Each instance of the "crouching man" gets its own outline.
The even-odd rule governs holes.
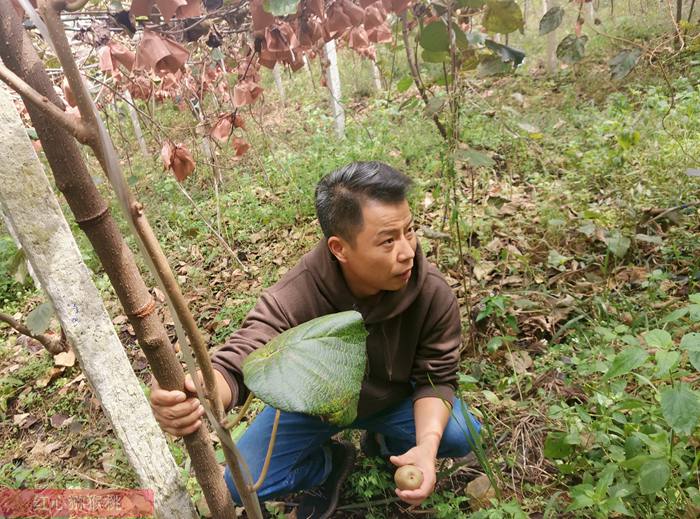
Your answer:
[[[457,299],[439,271],[425,259],[418,245],[407,197],[411,181],[407,176],[380,162],[357,162],[330,173],[317,184],[315,204],[324,239],[276,284],[264,292],[242,326],[212,357],[219,392],[227,410],[243,403],[248,393],[243,381],[241,366],[247,355],[283,331],[320,316],[348,310],[360,311],[369,334],[367,340],[368,369],[361,389],[357,419],[347,428],[366,430],[362,445],[366,454],[387,456],[396,467],[412,463],[423,472],[423,483],[417,490],[395,492],[405,503],[419,504],[432,494],[436,481],[436,457],[465,457],[474,441],[468,431],[479,431],[479,424],[455,396],[461,332],[460,315]],[[352,445],[330,439],[341,430],[312,416],[283,411],[267,477],[258,492],[261,501],[308,489],[297,510],[297,518],[329,518],[336,508],[342,484],[352,470],[355,454]],[[197,400],[178,391],[165,391],[154,385],[150,400],[156,417],[164,431],[180,436],[190,434],[200,426],[203,411]],[[266,407],[253,421],[237,444],[256,480],[262,469],[276,410]],[[234,501],[241,502],[228,470],[225,477]],[[187,379],[186,390],[195,392],[191,379]]]

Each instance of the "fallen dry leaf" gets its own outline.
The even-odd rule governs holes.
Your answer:
[[[467,484],[466,493],[469,497],[469,502],[471,507],[474,511],[491,506],[490,500],[496,496],[495,491],[487,475],[481,475]]]
[[[61,352],[53,357],[55,366],[71,367],[75,365],[76,358],[74,352],[71,350],[65,352]]]

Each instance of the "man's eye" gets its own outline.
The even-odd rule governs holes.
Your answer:
[[[381,243],[383,244],[381,245],[389,245],[393,243],[394,241],[394,239],[392,238],[390,238]]]

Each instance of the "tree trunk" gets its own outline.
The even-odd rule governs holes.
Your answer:
[[[0,202],[5,216],[14,229],[37,276],[54,308],[64,331],[123,448],[143,487],[154,490],[156,514],[162,518],[192,519],[196,516],[188,495],[180,480],[178,469],[115,331],[68,226],[9,94],[3,85],[0,90],[0,159],[5,166],[0,169]]]
[[[340,102],[341,96],[341,87],[339,73],[337,63],[337,57],[335,40],[332,40],[324,45],[324,53],[328,62],[327,77],[327,82],[330,93],[330,99],[335,125],[336,134],[339,138],[343,138],[345,134],[345,117],[344,110]]]
[[[55,126],[43,112],[25,100],[26,106],[42,144],[58,188],[64,195],[80,227],[86,234],[97,254],[133,327],[139,342],[161,387],[171,390],[184,388],[184,372],[169,341],[164,325],[155,312],[155,304],[136,265],[133,255],[126,245],[117,225],[109,213],[109,207],[96,188],[83,160],[76,142],[68,133]],[[53,86],[17,15],[9,2],[0,1],[0,56],[6,66],[55,104],[62,108],[62,103],[54,91]],[[206,427],[200,427],[198,431],[184,438],[196,475],[211,511],[218,518],[235,518],[235,508],[216,460]]]

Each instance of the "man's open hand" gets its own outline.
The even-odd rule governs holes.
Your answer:
[[[201,425],[201,418],[204,413],[204,409],[196,397],[188,397],[183,391],[168,391],[161,388],[153,377],[151,383],[150,403],[156,419],[164,431],[179,437],[188,435],[197,430]],[[186,375],[185,382],[185,390],[195,394],[196,390],[190,375]]]
[[[403,491],[397,488],[396,493],[403,501],[413,505],[419,505],[432,494],[436,483],[436,475],[435,458],[430,448],[426,446],[418,445],[400,456],[391,456],[390,461],[398,467],[411,464],[416,466],[423,474],[423,482],[419,488],[415,490],[407,490]]]

